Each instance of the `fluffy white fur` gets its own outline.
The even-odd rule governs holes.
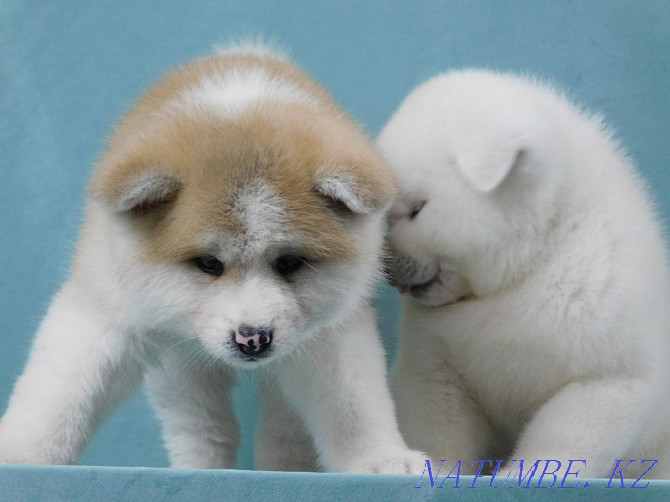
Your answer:
[[[384,129],[377,142],[400,179],[403,194],[391,211],[389,238],[394,257],[393,279],[405,293],[403,330],[394,381],[401,430],[411,446],[425,450],[435,459],[493,459],[556,460],[586,459],[579,476],[610,476],[616,459],[638,459],[624,474],[635,477],[640,459],[661,460],[649,476],[670,476],[669,355],[669,283],[668,262],[662,234],[644,187],[628,159],[598,118],[582,113],[549,86],[511,75],[472,70],[440,75],[411,92]]]
[[[333,471],[405,473],[421,473],[425,456],[407,448],[399,432],[385,374],[384,354],[376,329],[374,315],[367,302],[376,280],[382,239],[384,209],[356,218],[353,231],[357,254],[345,263],[306,265],[290,286],[268,266],[268,256],[301,246],[301,238],[285,224],[287,209],[267,185],[244,187],[234,208],[248,230],[236,240],[215,231],[204,235],[207,242],[201,244],[226,263],[244,263],[244,279],[213,282],[195,267],[147,262],[142,256],[143,236],[123,212],[143,201],[158,200],[173,188],[170,180],[147,175],[114,204],[92,199],[72,275],[53,302],[37,334],[26,369],[18,381],[0,426],[0,463],[74,463],[105,414],[146,377],[150,398],[163,425],[165,442],[173,466],[197,468],[233,468],[239,435],[230,399],[235,367],[258,368],[263,400],[256,451],[257,464],[264,469],[287,470],[323,468]],[[260,81],[263,71],[204,81],[197,92],[179,102],[180,107],[208,107],[236,118],[241,106],[262,105],[266,99],[291,101],[305,91],[289,88],[289,82]],[[229,336],[242,324],[274,327],[273,354],[257,361],[242,358]],[[220,106],[228,84],[245,91],[240,106]],[[259,51],[265,57],[274,57],[268,50]]]
[[[178,102],[177,106],[196,107],[202,107],[206,109],[216,109],[228,116],[232,116],[254,104],[274,99],[286,102],[295,102],[316,105],[318,100],[289,83],[274,79],[263,70],[257,69],[250,71],[237,71],[227,75],[204,79],[196,85],[181,94],[183,101]]]

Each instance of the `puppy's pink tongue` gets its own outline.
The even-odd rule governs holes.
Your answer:
[[[408,292],[411,290],[411,286],[409,285],[400,285],[399,288],[400,293],[403,294]]]

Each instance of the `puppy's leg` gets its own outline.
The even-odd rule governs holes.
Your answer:
[[[425,451],[434,461],[447,460],[444,468],[453,466],[456,461],[462,460],[462,473],[471,473],[473,460],[485,459],[491,436],[489,423],[477,405],[463,388],[457,376],[453,374],[441,355],[440,342],[418,333],[410,340],[408,336],[401,340],[397,361],[393,374],[392,382],[400,429],[410,447]]]
[[[307,432],[303,424],[302,420],[290,406],[276,384],[260,375],[259,390],[261,401],[260,414],[255,437],[255,467],[262,470],[299,471],[318,471],[318,462],[312,439]]]
[[[56,296],[36,336],[26,368],[17,382],[6,412],[0,423],[0,463],[68,464],[76,461],[89,438],[107,412],[133,389],[141,378],[141,345],[136,338],[113,327],[89,294],[74,283],[69,281]]]
[[[295,408],[300,412],[316,444],[321,463],[327,471],[404,473],[420,474],[425,464],[425,454],[407,449],[398,429],[394,409],[386,379],[386,370],[383,351],[376,329],[374,316],[370,308],[365,308],[345,325],[309,341],[303,348],[303,352],[277,366],[280,387]]]
[[[233,370],[209,359],[197,341],[177,342],[164,348],[156,366],[147,371],[146,380],[149,397],[163,428],[163,439],[173,467],[186,468],[234,468],[239,440],[238,424],[231,403],[231,392],[235,379]]]
[[[630,465],[623,473],[629,477],[639,477],[651,466],[651,462],[642,463],[641,460],[659,460],[644,476],[645,479],[670,479],[670,404],[667,395],[658,398],[666,404],[655,407],[656,417],[645,429],[631,450],[627,452],[627,459],[638,459],[635,463]],[[645,485],[644,480],[638,484]],[[607,476],[612,475],[610,470]],[[621,467],[627,464],[623,463]]]
[[[568,384],[544,404],[532,418],[519,440],[510,460],[521,460],[532,465],[537,460],[559,460],[562,468],[556,473],[562,476],[568,466],[569,460],[586,460],[586,465],[582,462],[573,464],[571,472],[579,469],[579,477],[598,477],[609,476],[612,472],[616,459],[629,459],[626,455],[647,426],[648,417],[653,415],[653,409],[658,402],[650,383],[637,380],[612,379]],[[518,469],[516,461],[499,474],[504,478],[511,471]],[[558,465],[552,464],[551,470]]]

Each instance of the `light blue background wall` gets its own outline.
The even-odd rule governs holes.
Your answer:
[[[169,68],[208,51],[213,43],[240,37],[261,35],[281,42],[307,71],[329,88],[339,102],[375,135],[409,89],[439,71],[468,65],[535,73],[556,82],[579,102],[604,113],[650,183],[666,223],[670,218],[670,92],[670,1],[557,1],[350,1],[171,1],[59,2],[3,0],[0,9],[0,410],[4,409],[14,381],[25,362],[33,334],[54,292],[65,279],[82,212],[86,181],[111,126],[148,85]],[[103,427],[89,447],[81,463],[97,465],[164,466],[168,463],[152,413],[141,393],[121,408]],[[243,377],[244,391],[236,395],[240,412],[246,417],[240,467],[251,467],[250,440],[255,409],[251,377]],[[383,332],[392,350],[395,331],[397,296],[385,288],[378,301]]]

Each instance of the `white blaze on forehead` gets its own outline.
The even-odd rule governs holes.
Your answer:
[[[276,243],[286,238],[286,223],[284,203],[271,187],[259,182],[240,194],[235,204],[235,209],[239,218],[245,225],[244,241],[247,246],[266,248],[271,243]]]
[[[196,84],[185,90],[180,95],[178,106],[186,106],[203,107],[219,111],[227,116],[241,113],[251,105],[257,103],[270,100],[292,103],[301,103],[313,106],[318,104],[318,100],[313,96],[292,83],[270,75],[265,71],[259,68],[251,69],[237,69],[221,74],[206,76]]]

